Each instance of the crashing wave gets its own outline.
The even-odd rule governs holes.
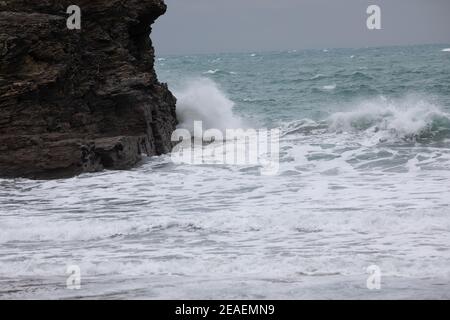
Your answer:
[[[330,130],[339,132],[363,131],[377,133],[380,137],[380,141],[387,140],[391,138],[398,138],[404,140],[415,141],[447,138],[450,134],[450,115],[440,110],[437,106],[422,100],[407,100],[392,102],[385,100],[374,102],[368,102],[364,103],[354,110],[347,112],[341,112],[333,114],[328,120]]]
[[[428,102],[421,100],[406,99],[398,101],[389,101],[385,99],[365,102],[358,105],[350,111],[338,112],[333,114],[323,121],[315,121],[307,119],[291,123],[283,130],[285,135],[292,134],[322,134],[323,132],[346,133],[365,133],[379,142],[383,142],[396,140],[412,142],[419,142],[436,141],[450,138],[450,114],[443,111],[437,106]]]
[[[191,80],[185,87],[180,90],[174,92],[178,99],[177,106],[177,116],[180,122],[179,128],[186,129],[193,133],[194,121],[202,121],[204,130],[213,129],[218,129],[224,131],[228,129],[243,128],[242,121],[233,114],[234,102],[229,99],[220,89],[216,83],[209,79],[201,78],[202,79]]]

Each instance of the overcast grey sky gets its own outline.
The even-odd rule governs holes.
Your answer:
[[[184,54],[195,53],[264,51],[315,48],[357,47],[392,45],[403,45],[429,43],[450,43],[450,0],[165,0],[168,6],[168,12],[155,23],[152,38],[158,54]],[[370,4],[380,5],[382,12],[382,30],[369,31],[366,26],[367,15],[366,10]]]

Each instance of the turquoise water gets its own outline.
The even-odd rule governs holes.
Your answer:
[[[281,123],[306,118],[321,120],[338,111],[349,110],[359,102],[376,100],[382,96],[391,99],[402,99],[411,95],[422,98],[441,107],[443,111],[449,111],[450,104],[450,54],[441,50],[447,46],[435,46],[397,47],[384,48],[315,50],[263,53],[225,54],[161,57],[166,60],[157,62],[157,71],[160,79],[177,90],[189,78],[206,77],[218,83],[236,105],[234,111],[246,118],[255,119],[259,125],[276,126]]]
[[[137,168],[127,171],[108,171],[55,181],[0,180],[0,298],[217,298],[241,299],[364,298],[450,298],[450,51],[446,45],[368,49],[339,49],[281,52],[158,57],[157,72],[160,80],[167,82],[178,98],[177,110],[181,128],[191,129],[193,120],[202,120],[205,128],[279,128],[281,132],[279,173],[273,176],[261,175],[259,166],[207,165],[175,164],[169,155],[147,159]],[[66,265],[78,265],[81,271],[81,291],[66,290]],[[382,275],[380,290],[369,290],[366,285],[368,266],[377,265]]]

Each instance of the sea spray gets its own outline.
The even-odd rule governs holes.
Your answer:
[[[205,130],[212,129],[217,129],[221,130],[241,128],[244,126],[242,121],[233,114],[234,102],[229,99],[223,91],[221,91],[217,84],[211,80],[206,78],[198,78],[191,81],[180,90],[174,92],[178,100],[177,107],[177,115],[180,122],[178,128],[189,130],[194,135],[194,121],[202,121]]]
[[[383,98],[365,101],[358,104],[349,111],[333,113],[327,120],[330,130],[338,132],[366,131],[369,133],[375,133],[382,141],[394,138],[399,138],[403,140],[418,140],[425,139],[442,138],[450,133],[450,114],[444,112],[436,105],[425,100],[414,97],[407,97],[402,99],[390,100]]]

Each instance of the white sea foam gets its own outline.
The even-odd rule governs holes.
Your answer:
[[[441,51],[443,52],[450,52],[450,48],[446,48]]]
[[[323,89],[326,90],[331,91],[336,89],[336,84],[332,84],[334,85],[329,85],[323,86]]]
[[[212,70],[209,70],[203,73],[206,74],[216,74],[220,72],[222,70],[216,69]]]
[[[310,80],[316,80],[320,79],[325,78],[325,75],[323,74],[316,74],[316,75],[310,78]]]
[[[236,75],[237,73],[233,71],[227,72],[228,71],[223,71],[219,69],[211,69],[205,72],[202,73],[205,74],[211,74],[209,75],[223,74]]]

